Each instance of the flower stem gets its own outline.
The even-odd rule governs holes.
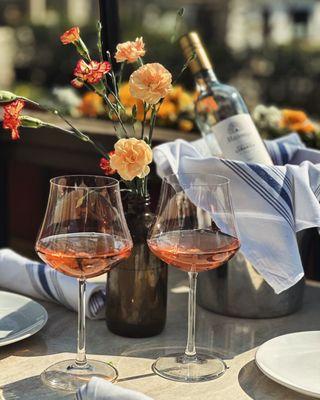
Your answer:
[[[102,26],[100,21],[98,21],[97,26],[97,30],[98,36],[97,45],[99,53],[100,59],[101,62],[105,60],[103,58],[102,43],[101,36]]]
[[[152,141],[153,133],[154,128],[157,116],[157,113],[162,103],[163,102],[161,102],[158,108],[155,106],[152,107],[151,119],[150,120],[150,127],[149,131],[148,144],[151,146]]]
[[[141,123],[142,124],[141,133],[141,138],[143,141],[144,137],[144,133],[146,121],[147,114],[149,110],[149,107],[144,101],[143,106],[144,108],[143,119]]]
[[[119,87],[121,86],[123,75],[124,67],[125,63],[121,63],[120,70],[118,78],[118,83]]]
[[[147,175],[144,179],[143,177],[143,195],[146,196],[148,195],[148,178]]]
[[[125,127],[120,114],[117,108],[115,107],[114,106],[106,94],[103,94],[103,98],[108,105],[113,111],[116,115],[121,126],[124,132],[126,137],[128,138],[129,136],[127,131]]]
[[[92,140],[86,135],[85,136],[89,139],[82,139],[75,131],[66,129],[49,123],[44,123],[44,125],[45,127],[57,129],[67,133],[83,141],[90,143],[98,153],[100,153],[103,157],[108,159],[109,157],[106,151],[103,147],[96,143]]]
[[[106,157],[107,151],[102,147],[96,143],[87,135],[82,132],[77,128],[61,114],[58,110],[49,108],[44,106],[39,103],[27,98],[21,97],[21,99],[26,101],[32,104],[45,111],[52,113],[52,114],[57,116],[65,122],[71,129],[72,130],[68,130],[50,123],[45,123],[45,126],[52,128],[58,129],[73,135],[74,136],[83,141],[88,142],[101,154],[105,157]]]
[[[172,83],[172,85],[175,85],[179,80],[185,71],[188,67],[191,61],[196,58],[196,56],[195,52],[193,52],[186,61],[183,65],[181,70],[177,76]]]

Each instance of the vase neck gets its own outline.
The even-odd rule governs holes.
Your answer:
[[[133,194],[129,194],[127,198],[127,211],[131,213],[138,213],[140,212],[149,210],[151,204],[150,195],[146,195],[144,196]]]

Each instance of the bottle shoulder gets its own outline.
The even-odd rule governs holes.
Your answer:
[[[242,96],[236,88],[230,85],[222,83],[217,81],[218,82],[213,82],[207,85],[199,91],[199,96],[198,98],[199,100],[203,98],[207,97],[211,95],[216,96],[227,98],[230,98],[236,100],[240,100],[243,102]]]
[[[195,104],[196,113],[204,112],[214,114],[217,121],[224,119],[233,115],[249,113],[245,103],[241,95],[235,87],[219,82],[210,82],[200,89],[198,97]]]

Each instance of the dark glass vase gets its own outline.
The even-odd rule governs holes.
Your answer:
[[[125,214],[127,222],[134,244],[131,256],[122,262],[109,273],[107,280],[107,291],[106,320],[108,328],[114,333],[122,336],[140,338],[153,336],[159,334],[164,328],[166,320],[167,288],[167,265],[154,256],[150,251],[147,244],[147,233],[154,217],[150,209],[150,196],[143,197],[127,193],[123,201],[126,210]]]

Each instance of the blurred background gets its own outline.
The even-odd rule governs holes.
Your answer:
[[[316,118],[320,110],[320,104],[318,100],[320,67],[320,2],[316,0],[159,0],[155,1],[139,0],[119,0],[121,39],[128,40],[143,35],[147,44],[147,61],[158,60],[177,74],[183,64],[182,54],[178,45],[170,42],[176,22],[177,9],[185,6],[185,14],[178,28],[179,34],[194,29],[199,31],[208,50],[220,80],[231,83],[239,89],[251,110],[259,103],[305,109],[312,116]],[[98,0],[0,0],[0,44],[2,52],[0,60],[0,87],[15,90],[20,94],[47,101],[62,93],[55,88],[69,88],[62,94],[76,104],[78,94],[70,89],[69,83],[77,57],[73,49],[62,46],[59,40],[59,35],[72,25],[80,26],[83,37],[90,47],[94,47],[96,40],[96,22],[99,16]],[[187,71],[181,81],[186,88],[192,89],[193,80]]]

